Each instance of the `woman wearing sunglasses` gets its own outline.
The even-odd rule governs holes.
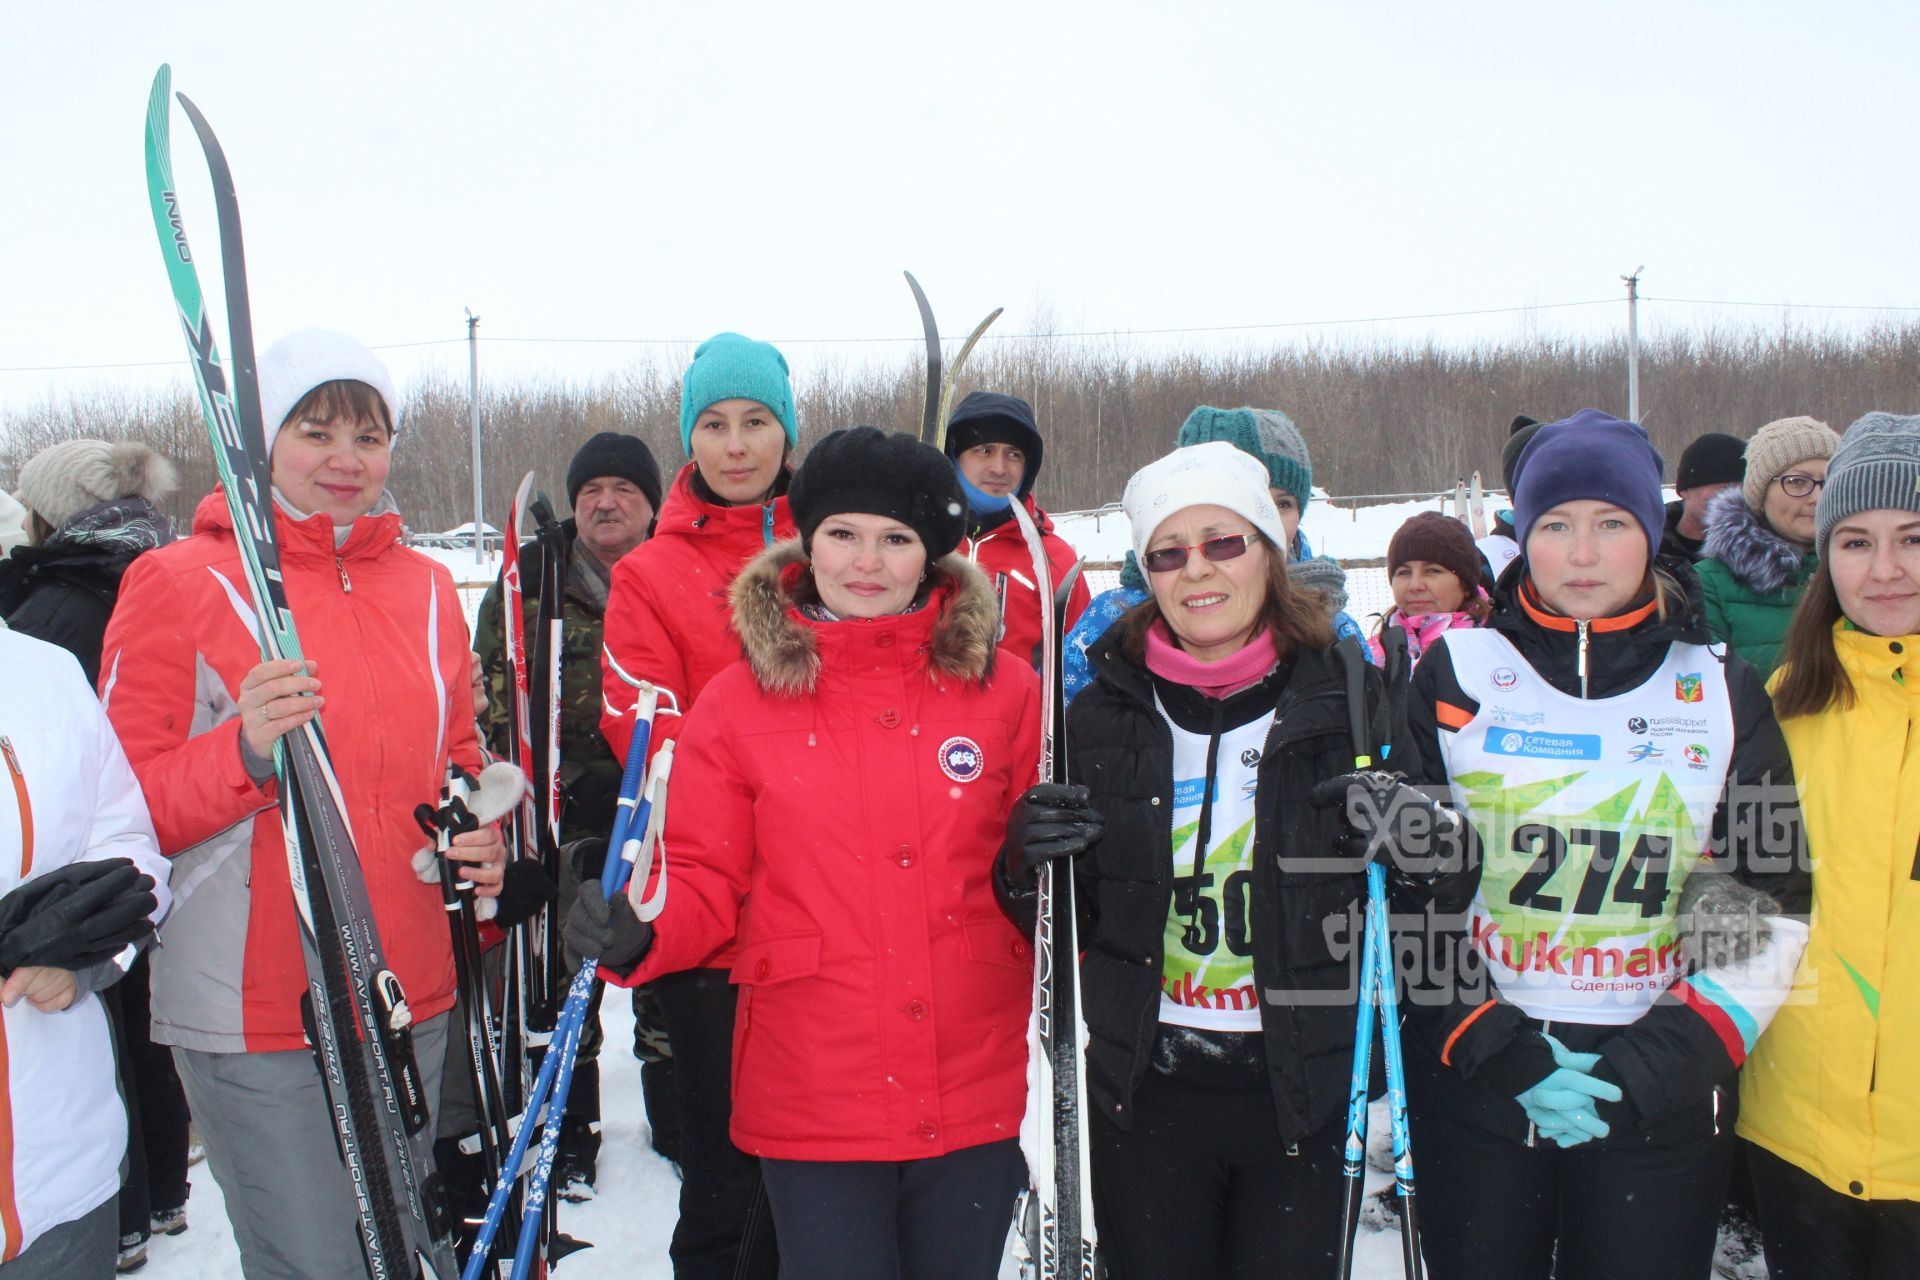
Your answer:
[[[1745,481],[1716,496],[1708,506],[1705,557],[1697,565],[1710,632],[1767,678],[1778,665],[1789,622],[1819,559],[1814,548],[1816,507],[1838,436],[1823,423],[1805,416],[1780,419],[1764,425],[1747,444]]]
[[[1289,584],[1285,529],[1261,462],[1218,440],[1177,450],[1134,475],[1122,501],[1150,593],[1092,643],[1093,681],[1070,704],[1069,766],[1107,827],[1078,872],[1094,1205],[1103,1251],[1115,1278],[1335,1274],[1341,1214],[1341,1155],[1355,1017],[1352,930],[1345,923],[1365,892],[1360,862],[1341,853],[1341,813],[1309,803],[1317,788],[1351,769],[1356,755],[1330,616],[1321,598]],[[1387,735],[1380,677],[1365,667],[1374,740]],[[1447,880],[1442,910],[1463,910],[1471,878]],[[1412,884],[1396,909],[1418,913],[1428,894]]]

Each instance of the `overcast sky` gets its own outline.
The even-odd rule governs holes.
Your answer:
[[[1912,77],[1920,7],[1904,3],[1411,4],[1179,3],[566,3],[19,2],[0,9],[1,173],[0,409],[52,394],[186,377],[183,367],[70,371],[39,367],[179,361],[182,351],[147,206],[140,146],[149,80],[163,60],[219,131],[237,176],[259,344],[304,323],[340,327],[377,346],[461,338],[468,305],[488,339],[697,339],[725,327],[782,341],[802,376],[823,360],[915,359],[913,345],[794,341],[916,337],[919,325],[899,270],[914,269],[951,333],[1005,304],[998,332],[1186,329],[1521,307],[1534,313],[1132,341],[1257,342],[1372,333],[1462,341],[1623,325],[1624,306],[1544,310],[1547,304],[1623,297],[1619,274],[1645,263],[1644,293],[1657,297],[1917,307]],[[688,347],[488,342],[481,355],[488,375],[598,377],[639,359],[684,360]],[[186,217],[209,293],[217,293],[216,228],[192,131],[176,111],[174,152]],[[1647,304],[1645,323],[1773,322],[1780,313]],[[465,375],[458,344],[387,351],[402,382],[431,364]],[[1801,312],[1805,323],[1859,323],[1872,313]]]

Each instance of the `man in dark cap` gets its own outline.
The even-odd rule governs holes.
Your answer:
[[[613,565],[648,538],[663,495],[659,465],[645,442],[633,435],[601,431],[580,447],[567,469],[566,492],[573,515],[561,523],[558,544],[566,548],[565,598],[561,654],[560,785],[564,798],[562,830],[565,841],[611,836],[622,770],[600,732],[603,626]],[[593,1196],[599,1143],[598,1053],[601,1039],[596,1006],[582,1034],[555,1179],[560,1194],[573,1201]],[[475,646],[488,686],[489,705],[479,721],[490,750],[504,757],[509,751],[508,709],[513,679],[502,635],[502,583],[496,579],[480,605],[475,627]],[[530,654],[537,607],[534,586],[540,579],[548,544],[537,538],[519,547],[524,633]],[[570,858],[563,857],[560,912],[564,913],[575,887]],[[665,1053],[663,1032],[648,1056],[656,1060]],[[650,1023],[635,1000],[643,1031]]]
[[[1022,397],[978,390],[965,397],[950,416],[944,450],[952,460],[967,502],[966,535],[959,548],[998,584],[1002,603],[1002,645],[1037,666],[1042,635],[1040,603],[1032,576],[1034,565],[1011,510],[1013,503],[1024,505],[1041,536],[1053,582],[1058,583],[1079,557],[1053,530],[1052,520],[1036,503],[1033,492],[1042,467],[1044,445],[1031,406]],[[1076,581],[1065,606],[1065,625],[1070,627],[1086,608],[1091,597],[1084,580]]]
[[[1488,575],[1483,585],[1490,588],[1511,561],[1518,557],[1520,548],[1514,532],[1512,509],[1504,508],[1496,511],[1494,527],[1487,535],[1477,540],[1476,544],[1487,564]],[[1519,455],[1541,424],[1539,420],[1527,414],[1517,414],[1509,426],[1509,437],[1501,452],[1503,488],[1510,498],[1514,488]]]
[[[1681,454],[1676,481],[1677,500],[1666,504],[1665,534],[1659,553],[1697,563],[1702,558],[1706,533],[1705,516],[1709,500],[1728,486],[1739,485],[1745,477],[1745,441],[1727,433],[1709,432],[1694,439]]]

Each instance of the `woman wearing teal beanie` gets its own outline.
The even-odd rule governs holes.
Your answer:
[[[604,626],[603,689],[625,689],[620,672],[671,692],[683,714],[692,708],[711,679],[743,655],[730,626],[729,589],[745,564],[772,543],[797,536],[786,496],[798,431],[787,361],[773,345],[726,331],[699,345],[682,381],[681,438],[689,458],[663,501],[654,534],[615,565]],[[662,978],[652,986],[672,1044],[671,1102],[683,1137],[680,1215],[669,1251],[679,1277],[734,1276],[773,1280],[778,1259],[756,1160],[739,1153],[729,1139],[731,1052],[736,996],[728,980],[729,955],[723,951],[697,967]],[[602,728],[617,756],[625,758],[631,726],[628,710],[603,705]]]
[[[1365,645],[1365,638],[1357,622],[1346,612],[1345,574],[1331,558],[1316,558],[1299,524],[1312,493],[1312,467],[1305,440],[1291,418],[1281,411],[1246,408],[1227,410],[1203,405],[1191,412],[1179,430],[1175,446],[1181,448],[1217,440],[1227,442],[1261,462],[1268,472],[1269,488],[1286,534],[1289,563],[1305,570],[1293,576],[1328,599],[1336,638],[1352,637]],[[1146,581],[1129,551],[1123,567],[1119,586],[1094,598],[1067,635],[1062,654],[1063,677],[1068,700],[1093,679],[1086,651],[1125,611],[1148,597]]]

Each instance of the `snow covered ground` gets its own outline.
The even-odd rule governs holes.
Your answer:
[[[571,1255],[553,1273],[568,1280],[671,1280],[667,1248],[677,1211],[678,1181],[670,1165],[652,1152],[647,1142],[638,1065],[631,1055],[615,1049],[632,1043],[632,1013],[627,1000],[605,1000],[602,1014],[607,1050],[602,1059],[604,1134],[600,1166],[600,1196],[590,1204],[561,1206],[561,1230],[596,1247]],[[179,1237],[158,1238],[150,1244],[149,1263],[140,1274],[153,1280],[242,1280],[238,1253],[228,1227],[218,1186],[204,1163],[192,1171],[192,1193],[187,1207],[191,1228]],[[1363,1280],[1384,1280],[1401,1275],[1398,1234],[1361,1232],[1358,1276]],[[1018,1271],[1010,1256],[1000,1271],[1005,1280],[1013,1280]],[[1369,1189],[1391,1182],[1386,1175],[1369,1172]],[[1375,1128],[1385,1130],[1382,1115]]]

